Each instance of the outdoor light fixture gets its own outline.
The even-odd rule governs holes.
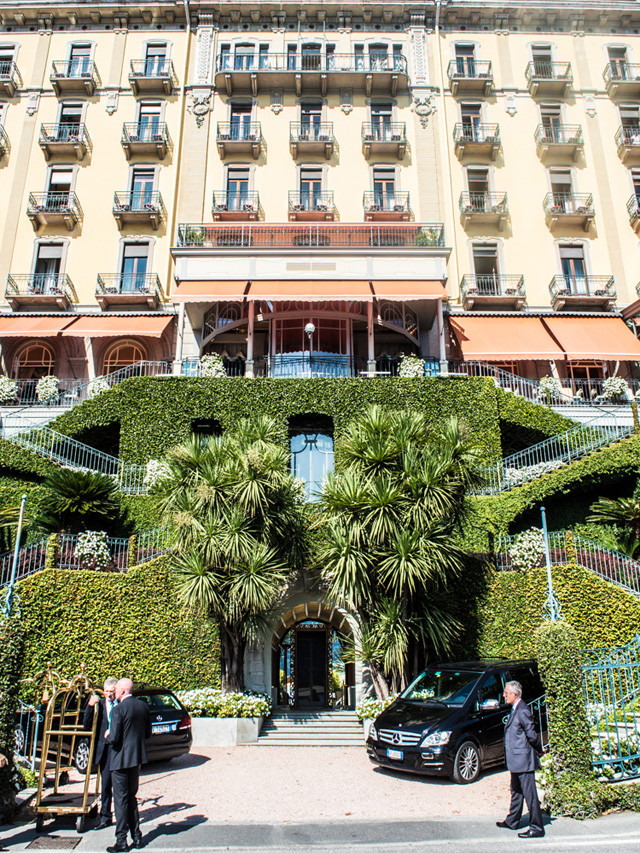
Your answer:
[[[311,322],[310,322],[305,325],[304,330],[310,340],[312,338],[311,337],[315,331],[315,325]]]

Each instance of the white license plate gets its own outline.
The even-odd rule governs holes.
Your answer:
[[[403,752],[398,750],[391,749],[387,749],[386,752],[387,757],[394,760],[403,760]]]
[[[173,725],[168,724],[166,725],[157,725],[152,727],[152,733],[155,734],[167,733],[173,731]]]

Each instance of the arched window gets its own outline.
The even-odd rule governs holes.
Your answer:
[[[147,355],[142,345],[137,342],[128,340],[117,341],[108,348],[104,356],[103,363],[103,373],[108,374],[122,368],[138,362],[147,360]]]
[[[55,362],[55,354],[53,348],[44,342],[32,341],[22,346],[15,355],[13,363],[13,374],[15,379],[38,379],[53,373]]]
[[[293,475],[304,481],[307,501],[315,501],[319,499],[325,478],[334,470],[333,425],[331,418],[318,415],[292,418],[290,422],[290,439],[291,471]]]

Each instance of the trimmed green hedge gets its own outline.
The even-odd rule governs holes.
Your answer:
[[[0,625],[0,693],[2,697],[0,704],[0,751],[8,760],[7,766],[0,768],[0,817],[11,818],[16,790],[17,776],[13,760],[15,717],[18,707],[18,688],[23,656],[24,642],[24,625],[17,616],[13,615]]]
[[[169,571],[169,557],[165,556],[132,569],[126,574],[47,569],[21,581],[19,587],[20,603],[26,637],[23,677],[30,676],[44,669],[48,661],[65,677],[75,675],[83,662],[90,678],[100,685],[109,674],[183,690],[203,686],[219,686],[219,646],[216,626],[202,616],[182,611],[177,602],[176,588]]]

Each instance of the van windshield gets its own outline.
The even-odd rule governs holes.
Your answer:
[[[478,672],[454,670],[433,669],[423,673],[401,694],[400,698],[407,701],[420,702],[427,702],[432,701],[443,702],[449,705],[462,705],[469,695],[479,676]]]

